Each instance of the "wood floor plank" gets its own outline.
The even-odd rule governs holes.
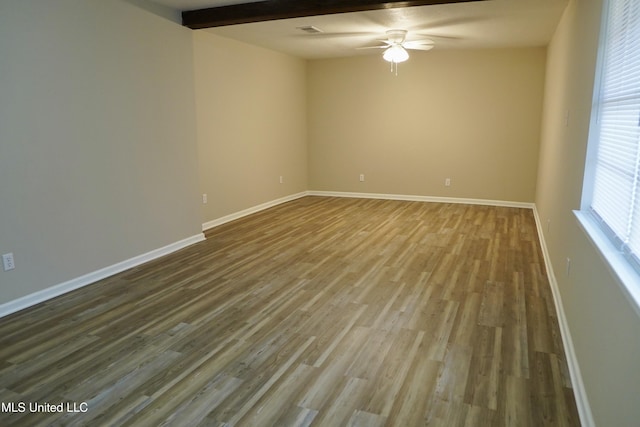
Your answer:
[[[385,359],[383,366],[384,371],[378,377],[377,381],[373,387],[374,391],[366,405],[365,410],[365,414],[378,414],[382,417],[375,420],[385,419],[391,414],[391,410],[399,395],[401,389],[406,380],[411,364],[407,362],[415,359],[419,348],[424,338],[424,331],[417,331],[403,330],[398,335]]]
[[[295,402],[297,396],[306,383],[315,375],[318,369],[302,363],[298,363],[296,367],[282,376],[282,380],[268,390],[259,402],[248,409],[241,423],[249,425],[291,425],[289,424],[283,424],[279,422],[283,417],[286,418],[290,412],[295,414],[301,408],[297,406]],[[306,413],[300,420],[297,416],[290,419],[289,423],[302,423],[310,414]]]
[[[399,393],[392,405],[391,411],[388,418],[387,425],[396,426],[414,426],[426,424],[424,421],[429,419],[431,414],[430,410],[434,407],[435,395],[435,390],[437,385],[438,377],[442,369],[442,363],[430,360],[422,355],[420,350],[424,348],[421,343],[417,355],[413,360],[409,360],[410,366],[406,379],[403,383]]]
[[[541,425],[576,426],[580,425],[553,301],[532,210],[490,206],[305,196],[206,231],[207,240],[0,320],[0,399],[6,405],[0,415],[0,426],[98,425],[303,426],[536,426]],[[86,404],[86,412],[9,411],[8,402]]]

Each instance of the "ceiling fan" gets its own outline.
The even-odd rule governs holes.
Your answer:
[[[383,59],[391,63],[391,71],[397,73],[397,64],[406,61],[409,57],[407,50],[421,50],[425,51],[430,50],[434,47],[434,42],[427,38],[416,40],[407,41],[406,38],[408,31],[401,29],[393,29],[386,31],[387,40],[379,40],[384,44],[373,46],[366,46],[359,49],[385,49],[383,53]]]

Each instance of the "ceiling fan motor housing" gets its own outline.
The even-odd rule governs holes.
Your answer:
[[[393,43],[394,44],[399,44],[403,43],[405,39],[407,34],[407,30],[397,29],[391,29],[386,32],[389,42]]]

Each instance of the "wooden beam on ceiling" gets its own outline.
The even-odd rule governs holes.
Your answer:
[[[183,25],[192,29],[198,29],[273,20],[342,13],[429,5],[470,2],[486,0],[419,0],[397,1],[367,0],[267,0],[255,2],[229,5],[182,12]]]

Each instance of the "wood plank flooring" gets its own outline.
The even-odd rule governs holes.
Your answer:
[[[0,320],[0,425],[273,426],[576,426],[579,422],[552,298],[531,210],[524,209],[450,204],[316,197],[305,197],[210,230],[206,241]],[[76,405],[85,412],[31,412],[29,406],[34,403]]]

